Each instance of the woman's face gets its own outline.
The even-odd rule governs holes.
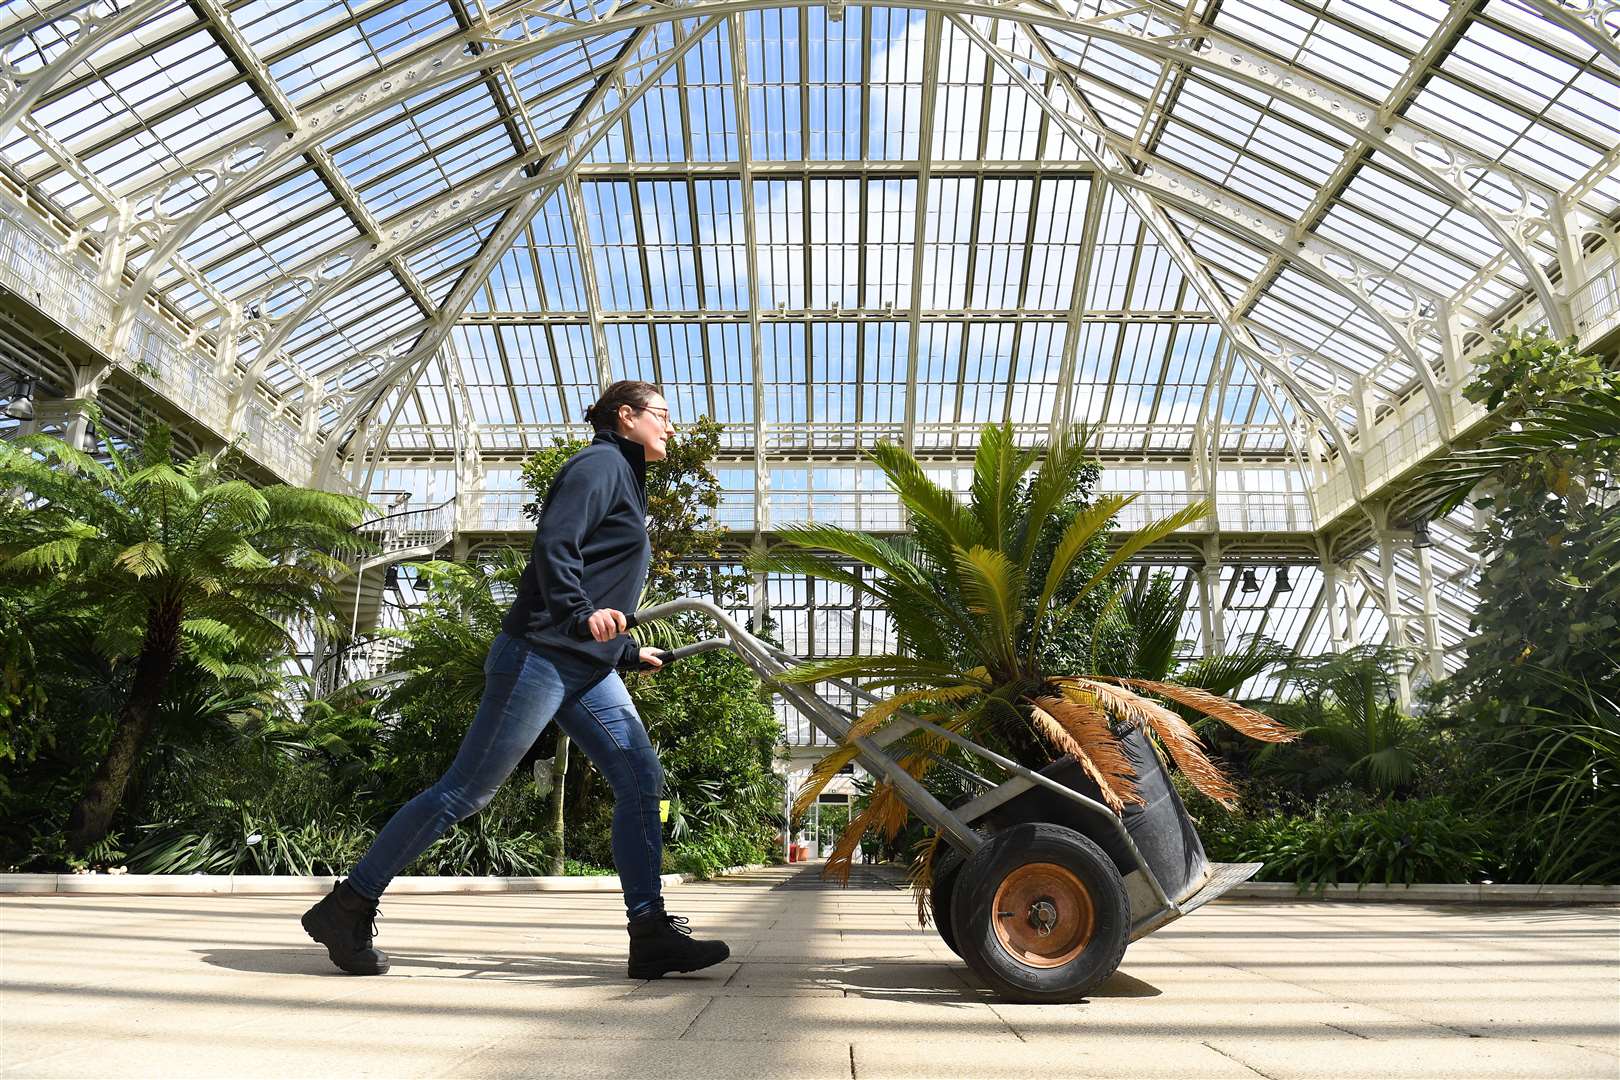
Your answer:
[[[622,435],[644,447],[646,460],[652,462],[666,458],[668,440],[675,432],[670,420],[667,402],[661,395],[653,394],[645,405],[639,408],[623,405],[619,409],[620,431]]]

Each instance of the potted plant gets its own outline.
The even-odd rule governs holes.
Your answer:
[[[1097,626],[1120,598],[1119,568],[1148,545],[1206,516],[1206,505],[1198,502],[1110,543],[1106,531],[1136,495],[1089,495],[1097,474],[1083,428],[1064,433],[1053,445],[1018,449],[1009,426],[988,426],[981,434],[969,497],[965,502],[932,480],[912,453],[881,443],[866,455],[883,471],[906,509],[911,533],[891,540],[821,523],[782,529],[780,543],[750,563],[755,569],[808,575],[852,588],[888,610],[898,646],[893,653],[807,661],[788,671],[786,681],[852,680],[890,696],[865,710],[845,741],[816,765],[799,798],[806,805],[857,753],[852,739],[877,733],[898,711],[910,711],[1033,767],[1048,764],[1088,788],[1135,832],[1137,824],[1168,837],[1155,871],[1163,878],[1195,876],[1204,859],[1195,834],[1159,763],[1162,751],[1198,790],[1229,806],[1237,793],[1207,752],[1189,717],[1206,716],[1260,741],[1285,742],[1296,734],[1269,717],[1196,685],[1095,668]],[[879,782],[864,810],[850,821],[829,858],[828,873],[847,875],[851,852],[874,827],[892,840],[910,814],[892,787]],[[889,750],[921,781],[952,751],[946,740],[925,730],[913,731]],[[912,873],[922,915],[941,860],[937,836],[923,848]]]

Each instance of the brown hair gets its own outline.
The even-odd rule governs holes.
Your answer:
[[[662,396],[662,392],[656,384],[639,380],[621,380],[610,385],[593,405],[587,408],[584,418],[598,431],[618,431],[618,408],[625,404],[637,409],[647,407],[654,395]]]

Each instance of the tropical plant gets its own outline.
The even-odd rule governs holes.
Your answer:
[[[1433,797],[1413,800],[1392,800],[1370,808],[1348,811],[1331,803],[1303,815],[1279,812],[1237,822],[1231,830],[1212,831],[1205,837],[1212,859],[1262,862],[1264,880],[1297,882],[1301,889],[1342,882],[1394,884],[1475,882],[1490,871],[1496,858],[1489,820],[1456,805],[1451,798]]]
[[[302,820],[290,825],[227,799],[210,800],[198,815],[184,820],[166,820],[139,827],[140,840],[123,860],[125,867],[135,873],[175,874],[202,873],[208,874],[325,875],[344,872],[365,851],[366,831],[362,824],[343,816],[322,820]]]
[[[389,668],[406,676],[387,696],[387,707],[397,709],[429,696],[452,712],[472,713],[480,702],[484,681],[484,667],[491,644],[496,637],[525,564],[521,553],[504,548],[488,563],[427,562],[415,564],[419,582],[425,586],[425,596],[398,634],[403,648]]]
[[[69,607],[96,612],[98,649],[132,668],[101,763],[68,820],[71,847],[81,852],[105,836],[145,749],[177,664],[184,658],[214,676],[228,673],[231,652],[245,648],[269,654],[288,641],[287,624],[295,618],[328,616],[337,578],[349,571],[335,554],[359,547],[351,527],[361,519],[366,504],[354,498],[282,485],[260,488],[222,474],[216,461],[202,455],[176,465],[168,429],[156,424],[133,453],[119,450],[107,438],[107,464],[51,436],[31,435],[0,446],[0,489],[23,493],[0,506],[0,572],[14,580],[58,576]]]
[[[1466,660],[1449,687],[1458,709],[1471,714],[1543,704],[1550,689],[1538,668],[1561,672],[1573,679],[1572,687],[1587,686],[1612,696],[1620,690],[1620,516],[1615,477],[1620,476],[1620,370],[1598,356],[1582,353],[1574,339],[1557,341],[1537,332],[1502,333],[1464,394],[1496,412],[1501,424],[1476,448],[1455,453],[1418,483],[1413,495],[1417,516],[1439,516],[1471,499],[1488,514],[1486,524],[1473,539],[1484,565]],[[1566,705],[1581,708],[1579,690]]]
[[[1286,777],[1302,792],[1309,795],[1348,781],[1374,794],[1405,792],[1414,784],[1427,755],[1428,737],[1419,721],[1400,708],[1394,672],[1409,661],[1402,650],[1381,645],[1356,647],[1342,653],[1296,659],[1282,670],[1276,699],[1266,706],[1266,711],[1297,729],[1302,737],[1292,745],[1268,747],[1256,758],[1259,770]]]
[[[1186,588],[1177,589],[1171,576],[1161,572],[1150,575],[1144,581],[1123,583],[1104,605],[1092,630],[1092,643],[1086,658],[1088,669],[1150,680],[1166,680],[1228,697],[1255,678],[1292,660],[1293,654],[1283,645],[1262,637],[1246,639],[1236,648],[1207,656],[1183,657],[1183,643],[1178,637],[1187,602]],[[1202,735],[1214,742],[1225,728],[1211,723],[1194,711],[1171,700],[1168,706],[1193,722]]]
[[[1265,741],[1286,741],[1294,733],[1263,715],[1209,692],[1165,680],[1051,667],[1042,642],[1071,628],[1080,606],[1109,584],[1115,571],[1145,547],[1206,515],[1204,504],[1190,506],[1125,536],[1084,577],[1073,572],[1082,555],[1106,543],[1106,530],[1134,495],[1105,494],[1083,503],[1076,490],[1089,460],[1083,430],[1066,433],[1049,448],[1018,449],[1009,425],[982,431],[967,502],[932,481],[915,457],[896,445],[879,444],[867,456],[883,470],[906,509],[912,535],[892,541],[826,524],[782,529],[782,544],[750,562],[753,569],[806,574],[862,592],[888,611],[901,648],[897,653],[810,661],[793,667],[783,678],[796,684],[847,678],[894,693],[862,714],[843,745],[818,763],[798,799],[801,807],[814,800],[834,774],[858,755],[853,739],[876,732],[902,709],[918,713],[944,727],[1042,765],[1056,755],[1071,753],[1116,811],[1139,799],[1130,764],[1117,739],[1116,725],[1151,731],[1189,780],[1217,800],[1229,802],[1236,795],[1189,724],[1165,703],[1179,704]],[[893,786],[884,781],[844,833],[829,860],[829,872],[846,874],[855,844],[874,826],[892,838],[909,815]],[[903,769],[920,780],[928,774],[947,740],[918,728],[890,748]],[[876,575],[852,574],[850,561],[874,568]]]
[[[1474,777],[1488,781],[1473,786],[1482,813],[1490,813],[1504,822],[1503,873],[1510,880],[1540,883],[1620,883],[1620,719],[1620,702],[1561,674],[1532,668],[1548,685],[1544,700],[1561,703],[1555,706],[1534,704],[1505,716],[1483,718],[1467,728],[1473,742]],[[1562,703],[1579,702],[1572,710]]]
[[[771,766],[782,728],[756,677],[740,658],[726,651],[691,656],[654,675],[636,680],[635,697],[666,774],[666,790],[670,796],[671,840],[682,841],[690,834],[743,836],[762,846],[778,826],[782,802],[781,779]]]

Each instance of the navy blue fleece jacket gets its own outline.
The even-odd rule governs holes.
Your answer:
[[[530,560],[519,582],[517,597],[502,623],[506,634],[523,638],[542,650],[562,650],[595,662],[606,668],[634,668],[639,662],[639,644],[626,633],[600,643],[590,636],[586,621],[596,609],[613,608],[630,614],[638,603],[650,563],[650,545],[646,529],[645,448],[615,432],[598,431],[592,443],[570,458],[559,472],[544,500]]]

